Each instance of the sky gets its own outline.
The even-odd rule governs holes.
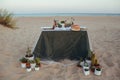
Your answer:
[[[12,12],[17,13],[120,13],[120,0],[0,0],[0,8],[6,9]]]

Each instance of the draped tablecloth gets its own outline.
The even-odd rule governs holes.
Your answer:
[[[63,59],[79,60],[81,58],[86,58],[88,56],[90,49],[89,45],[89,41],[87,31],[42,31],[42,32],[34,49],[33,53],[35,57],[40,57],[42,59],[53,60],[57,61]]]

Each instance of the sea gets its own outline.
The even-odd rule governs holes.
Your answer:
[[[28,13],[22,14],[24,13],[18,14],[18,13],[13,15],[16,17],[43,17],[56,16],[120,16],[120,12],[119,14],[115,13],[117,14],[113,13]]]

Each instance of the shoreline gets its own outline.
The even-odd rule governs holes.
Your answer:
[[[65,17],[71,17],[69,16],[75,17],[82,16],[80,17],[85,16],[89,16],[87,17],[92,16],[120,16],[120,13],[16,13],[14,14],[17,18],[17,16],[20,17],[18,16],[23,17],[33,17],[31,16],[36,17],[53,17],[58,16],[63,17],[67,16]]]

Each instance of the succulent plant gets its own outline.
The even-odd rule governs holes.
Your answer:
[[[27,63],[27,59],[23,57],[20,59],[20,62],[25,63]]]
[[[61,23],[65,23],[65,21],[61,21]]]
[[[30,46],[29,48],[28,46],[26,53],[26,57],[32,57],[33,55],[31,52]]]
[[[101,68],[98,68],[95,70],[100,71],[101,71]]]
[[[30,63],[35,63],[35,60],[30,60]]]
[[[35,58],[36,64],[39,64],[40,62],[40,58],[36,57],[38,58]]]

